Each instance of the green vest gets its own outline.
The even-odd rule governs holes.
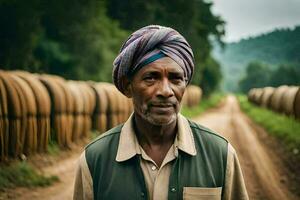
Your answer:
[[[130,159],[122,162],[117,162],[116,158],[120,135],[121,130],[123,125],[119,125],[105,133],[86,147],[85,152],[86,159],[91,175],[93,182],[94,199],[117,200],[121,199],[125,200],[148,199],[147,190],[142,170],[139,161],[139,154]],[[227,147],[228,143],[225,139],[209,130],[193,122],[189,121],[193,134],[197,151],[197,156],[192,156],[180,150],[178,156],[172,166],[171,174],[169,180],[169,184],[168,199],[182,199],[183,193],[183,187],[224,187],[227,157]]]

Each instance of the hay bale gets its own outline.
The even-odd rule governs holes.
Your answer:
[[[84,101],[82,97],[82,95],[79,89],[78,83],[74,81],[68,81],[68,85],[73,96],[74,102],[74,110],[73,115],[74,121],[73,119],[72,137],[72,141],[74,142],[78,142],[81,136],[82,131],[83,133],[84,121]]]
[[[254,103],[255,103],[254,100],[255,102],[255,98],[256,90],[258,90],[258,88],[253,88],[249,90],[248,95],[248,101]]]
[[[253,103],[258,104],[256,105],[260,105],[260,100],[262,96],[263,90],[262,88],[256,88],[256,89],[253,95],[254,95],[253,98]]]
[[[47,147],[50,134],[50,120],[51,104],[50,97],[47,90],[43,84],[38,80],[37,76],[23,71],[14,71],[14,75],[15,74],[25,80],[32,90],[34,94],[36,104],[37,114],[36,112],[37,122],[37,147],[38,152],[45,152],[47,151]]]
[[[1,75],[2,77],[4,72],[0,70],[0,162],[2,161],[6,161],[8,158],[8,152],[9,134],[9,130],[8,111],[7,93],[6,90],[5,85],[1,77]]]
[[[20,89],[11,77],[8,72],[1,71],[0,75],[0,79],[1,79],[6,91],[7,97],[7,101],[8,118],[9,126],[8,144],[6,144],[7,150],[6,150],[8,155],[14,157],[16,157],[22,154],[22,147],[23,149],[22,142],[22,136],[24,135],[25,129],[24,123],[26,119],[25,111],[26,107],[25,106],[24,101],[21,100],[22,96],[22,92],[21,94]]]
[[[63,78],[55,76],[54,79],[56,82],[61,88],[64,94],[65,102],[64,106],[65,108],[63,112],[64,112],[65,118],[64,126],[65,130],[65,147],[71,148],[72,146],[72,133],[73,123],[74,103],[74,99],[69,87],[68,86],[67,82]]]
[[[42,84],[46,87],[51,100],[51,126],[53,131],[51,131],[51,138],[56,141],[61,148],[65,148],[68,144],[67,143],[67,133],[66,126],[65,126],[68,122],[68,120],[66,114],[66,99],[63,88],[59,85],[53,76],[47,75],[41,75],[38,77]]]
[[[35,98],[32,90],[28,84],[22,79],[13,73],[10,73],[10,74],[12,78],[16,83],[18,85],[22,92],[22,100],[23,98],[25,103],[26,109],[26,116],[25,127],[26,125],[25,133],[22,139],[23,143],[23,153],[27,155],[35,153],[37,150],[37,121],[36,117],[37,111]]]
[[[284,85],[282,86],[281,86],[275,89],[272,96],[271,97],[270,102],[268,107],[272,109],[274,111],[280,112],[278,111],[280,111],[281,99],[282,98],[284,93],[288,88],[288,86]]]
[[[260,105],[264,107],[268,107],[271,97],[272,96],[274,91],[275,91],[275,88],[273,87],[267,87],[263,88],[263,90],[262,95],[260,101]]]
[[[96,100],[95,109],[93,115],[93,128],[97,130],[101,133],[106,131],[107,129],[107,121],[108,103],[108,98],[106,94],[106,92],[104,88],[105,86],[101,83],[95,83],[91,85],[94,90],[96,95]]]
[[[295,86],[290,86],[284,93],[282,97],[280,107],[280,111],[288,115],[294,115],[294,103],[296,95],[299,89],[299,87]]]
[[[84,101],[83,122],[84,120],[83,126],[83,130],[81,136],[83,139],[88,137],[92,126],[91,115],[93,107],[94,107],[92,98],[91,97],[92,89],[87,85],[83,82],[78,82],[78,86],[79,86],[82,97],[82,98]]]
[[[189,85],[188,87],[187,85],[186,91],[186,95],[187,97],[186,102],[188,107],[193,107],[199,105],[202,95],[202,91],[200,87],[193,85]]]
[[[107,128],[109,129],[115,126],[119,123],[118,111],[119,107],[117,95],[118,95],[116,91],[117,90],[114,85],[113,85],[109,83],[100,83],[102,84],[108,100],[109,104],[108,103],[107,116]]]
[[[298,87],[298,90],[295,97],[294,105],[294,109],[295,117],[299,119],[300,119],[300,87]]]

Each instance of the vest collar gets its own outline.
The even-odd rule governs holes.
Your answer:
[[[141,154],[139,153],[141,152],[136,150],[139,149],[139,144],[133,128],[133,114],[131,114],[131,115],[122,128],[119,141],[117,154],[116,157],[116,161],[120,162],[128,160],[133,157],[137,154]],[[196,151],[195,144],[193,134],[189,124],[186,118],[180,114],[179,113],[177,118],[178,128],[178,132],[174,142],[174,146],[188,154],[192,156],[194,156],[198,153]]]

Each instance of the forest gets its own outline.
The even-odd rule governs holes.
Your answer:
[[[221,17],[213,14],[211,10],[212,3],[202,0],[194,0],[186,1],[182,0],[166,1],[113,0],[104,0],[100,1],[92,0],[85,1],[75,0],[48,1],[34,0],[25,1],[11,0],[0,0],[0,68],[7,70],[24,70],[35,73],[46,73],[60,75],[67,79],[78,80],[111,81],[112,62],[118,53],[123,41],[128,37],[130,33],[137,29],[150,24],[157,24],[172,27],[182,34],[192,46],[195,56],[196,69],[192,83],[202,87],[206,95],[218,88],[222,77],[219,63],[211,55],[212,46],[211,37],[222,46],[222,38],[225,33],[225,22]]]
[[[292,29],[280,29],[254,37],[252,37],[233,43],[226,43],[226,48],[223,50],[217,47],[214,53],[217,60],[221,63],[224,80],[223,84],[225,90],[234,91],[240,91],[247,92],[252,87],[276,86],[284,84],[293,85],[299,85],[300,69],[300,26],[297,26]]]

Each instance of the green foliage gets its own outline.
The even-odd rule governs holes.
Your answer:
[[[27,163],[25,162],[15,162],[17,163],[13,163],[8,166],[4,166],[4,165],[0,166],[0,189],[11,187],[21,186],[24,187],[43,186],[47,186],[52,184],[53,182],[58,181],[58,177],[54,176],[46,177],[39,174]]]
[[[280,114],[274,112],[265,108],[255,106],[248,101],[246,96],[242,95],[238,97],[242,110],[252,119],[266,129],[268,133],[272,134],[274,136],[283,141],[286,146],[288,150],[293,151],[300,147],[300,122],[293,118]]]
[[[218,16],[213,15],[211,11],[212,4],[202,0],[192,0],[187,2],[183,0],[176,0],[171,2],[163,1],[113,0],[95,1],[97,0],[79,1],[64,0],[60,1],[47,1],[31,0],[27,1],[1,0],[0,5],[0,67],[6,69],[22,69],[33,72],[40,72],[60,75],[68,79],[74,79],[102,81],[111,81],[112,64],[123,42],[132,31],[149,24],[159,24],[173,27],[185,36],[192,46],[195,54],[197,68],[193,84],[206,86],[209,92],[215,88],[219,81],[219,65],[210,58],[211,44],[209,39],[211,35],[220,42],[224,32],[224,21]],[[205,77],[200,74],[205,73]]]
[[[189,118],[195,117],[199,115],[207,110],[211,108],[213,108],[219,105],[224,96],[223,94],[219,93],[213,93],[210,97],[202,99],[199,105],[195,107],[191,108],[187,107],[182,107],[182,108],[180,112],[185,116]]]
[[[193,48],[196,62],[196,66],[195,75],[193,79],[193,84],[199,85],[207,88],[209,92],[216,88],[221,77],[219,74],[219,70],[220,66],[210,57],[211,45],[209,38],[210,36],[214,36],[216,40],[221,41],[221,38],[224,34],[224,26],[225,22],[218,16],[214,15],[211,11],[212,4],[202,0],[192,0],[188,1],[180,0],[175,0],[171,3],[168,1],[160,1],[156,0],[149,2],[150,1],[128,0],[112,0],[108,2],[108,15],[114,19],[119,21],[121,27],[127,30],[133,31],[143,26],[150,24],[157,24],[171,27],[177,30],[186,38]],[[202,81],[202,77],[206,79]],[[205,84],[213,84],[210,86]]]
[[[246,71],[246,77],[245,77],[240,81],[239,85],[241,89],[241,91],[246,93],[247,92],[252,88],[256,87],[257,88],[268,86],[270,77],[270,72],[271,72],[267,65],[257,62],[253,62],[248,64]]]
[[[223,50],[215,44],[216,47],[213,54],[216,58],[221,64],[224,72],[224,89],[228,91],[239,91],[238,84],[239,80],[244,76],[246,68],[250,62],[255,61],[268,64],[271,70],[273,71],[277,69],[279,65],[289,63],[300,63],[300,26],[298,26],[293,29],[282,29],[273,31],[268,33],[242,40],[238,42],[230,43],[226,44],[226,48]]]
[[[248,92],[251,88],[259,88],[267,86],[272,86],[277,87],[281,85],[299,85],[300,83],[300,63],[296,64],[283,64],[279,66],[280,67],[272,71],[270,66],[268,65],[257,62],[252,62],[247,66],[246,71],[246,76],[242,79],[241,79],[239,83],[240,91],[244,92],[244,93]]]
[[[270,76],[269,86],[270,85],[276,87],[286,84],[287,85],[300,85],[300,61],[299,63],[289,64],[283,64],[279,66],[279,68],[274,71]]]
[[[203,91],[204,96],[209,96],[212,92],[217,90],[219,87],[220,82],[222,78],[222,75],[219,63],[211,57],[209,57],[204,64],[204,67],[202,73],[201,72],[202,78],[199,80],[201,80],[200,85]],[[194,78],[193,84],[194,83],[196,82]],[[197,74],[194,75],[197,76]],[[200,79],[195,79],[198,80]]]

